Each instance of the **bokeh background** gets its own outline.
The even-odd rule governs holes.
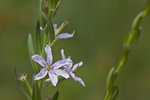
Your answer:
[[[80,84],[75,82],[71,79],[64,82],[59,99],[60,100],[103,100],[105,92],[105,87],[106,79],[108,72],[111,67],[116,65],[119,60],[122,53],[122,44],[130,29],[130,26],[133,19],[139,11],[143,10],[146,4],[146,0],[64,0],[62,5],[55,19],[55,23],[60,24],[65,20],[68,20],[70,23],[69,27],[64,31],[72,32],[75,28],[76,32],[74,39],[64,40],[58,41],[54,47],[55,51],[53,53],[56,59],[60,59],[60,49],[65,47],[66,54],[71,55],[75,62],[79,62],[81,59],[85,65],[78,70],[77,74],[82,77],[86,84],[86,88],[83,88]],[[15,75],[14,70],[16,68],[18,73],[28,72],[30,74],[32,73],[32,69],[30,64],[27,47],[27,37],[28,33],[33,33],[36,19],[37,19],[38,12],[39,0],[0,0],[0,100],[27,100],[22,93],[20,87],[15,79]],[[120,94],[118,100],[150,100],[150,33],[150,15],[144,19],[143,25],[142,23],[143,28],[141,36],[139,40],[132,50],[129,60],[125,67],[122,71],[119,82]],[[53,95],[54,91],[55,91],[53,87],[50,87],[48,94]]]

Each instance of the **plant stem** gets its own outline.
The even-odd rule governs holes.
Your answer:
[[[23,74],[20,78],[19,80],[21,81],[23,86],[26,90],[29,96],[32,96],[32,89],[27,79],[27,74]]]
[[[147,16],[150,10],[150,2],[148,2],[148,4],[145,10],[139,13],[135,18],[132,24],[132,26],[131,31],[130,31],[126,41],[125,44],[124,48],[123,55],[121,58],[121,60],[120,60],[118,65],[114,67],[112,67],[114,68],[110,70],[107,80],[107,85],[106,94],[104,98],[104,100],[115,100],[116,96],[117,96],[119,91],[117,90],[119,89],[115,88],[117,83],[117,78],[118,80],[121,71],[125,65],[128,60],[128,56],[131,50],[131,48],[136,41],[139,37],[141,32],[140,30],[140,26],[145,16]]]

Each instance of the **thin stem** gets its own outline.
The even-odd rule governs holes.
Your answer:
[[[27,79],[27,74],[23,74],[20,78],[19,80],[21,81],[23,86],[26,90],[29,95],[32,96],[32,89]]]
[[[57,39],[55,39],[50,43],[48,44],[52,47],[55,43]]]
[[[31,97],[32,93],[32,89],[28,81],[26,80],[25,79],[24,84],[27,90]]]
[[[107,79],[107,85],[106,94],[104,98],[104,100],[115,100],[116,96],[117,96],[119,91],[118,92],[118,88],[115,88],[116,83],[117,85],[117,80],[119,77],[121,71],[125,65],[128,60],[128,56],[131,50],[131,48],[135,42],[136,42],[139,37],[141,32],[140,30],[140,26],[145,16],[147,16],[150,10],[150,2],[148,2],[148,4],[145,10],[139,13],[135,18],[132,25],[131,31],[130,31],[126,41],[125,44],[124,48],[123,55],[120,60],[118,65],[115,67],[112,68],[114,69],[111,69]],[[113,96],[114,94],[114,98]]]
[[[110,94],[108,90],[104,98],[104,100],[109,100],[110,98]]]

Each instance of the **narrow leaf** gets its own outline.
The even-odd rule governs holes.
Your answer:
[[[34,53],[34,49],[33,44],[32,35],[30,33],[28,36],[28,44],[29,56],[31,57]]]
[[[31,58],[34,53],[35,53],[33,45],[32,35],[30,33],[28,36],[28,42],[27,40],[28,44],[29,57],[31,62],[34,72],[38,72],[38,69],[36,65],[32,60]]]
[[[33,90],[32,96],[32,100],[41,100],[41,96],[40,91],[38,84],[38,82],[37,81],[33,81],[33,88],[32,92]]]
[[[40,24],[39,19],[36,24],[35,37],[35,48],[37,53],[40,53],[41,51],[41,35],[40,28]]]
[[[53,100],[58,100],[59,94],[58,90],[54,95],[52,99]]]
[[[50,44],[55,38],[55,34],[52,22],[50,22],[49,25],[49,30],[50,40]]]

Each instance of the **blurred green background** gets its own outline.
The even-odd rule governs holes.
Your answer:
[[[53,53],[57,59],[60,58],[60,49],[65,47],[66,54],[71,55],[74,61],[78,63],[81,59],[85,65],[78,70],[77,75],[82,77],[86,84],[86,88],[84,88],[79,84],[70,79],[65,81],[60,95],[59,100],[103,100],[104,95],[105,91],[105,81],[109,70],[112,66],[116,65],[122,53],[122,44],[130,29],[131,22],[138,13],[139,11],[143,10],[147,0],[64,0],[55,20],[56,24],[61,24],[64,20],[68,20],[70,23],[69,27],[65,31],[72,32],[73,29],[77,30],[74,39],[64,40],[58,41],[54,47],[55,51]],[[21,90],[15,78],[14,68],[16,68],[18,73],[28,72],[30,74],[32,73],[32,69],[30,64],[27,47],[27,37],[28,33],[33,33],[36,19],[37,19],[38,12],[39,0],[0,0],[0,100],[27,100],[21,92]],[[139,40],[132,50],[129,60],[121,74],[119,82],[120,94],[117,100],[149,100],[150,98],[150,44],[149,46],[150,40],[150,27],[150,15],[144,19],[142,34]],[[51,95],[55,92],[53,87],[46,92]]]

